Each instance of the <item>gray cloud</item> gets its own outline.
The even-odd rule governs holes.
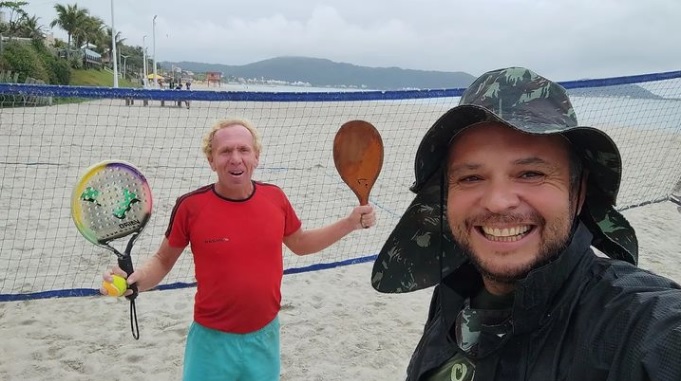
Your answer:
[[[474,75],[503,66],[522,65],[557,80],[604,77],[677,70],[681,61],[681,36],[676,25],[681,16],[681,3],[677,0],[483,0],[471,1],[449,0],[370,0],[322,1],[300,0],[289,2],[254,0],[239,2],[197,0],[192,2],[172,0],[162,1],[114,0],[116,29],[121,32],[129,44],[142,45],[142,36],[147,35],[147,47],[152,51],[152,18],[156,13],[156,51],[158,60],[185,60],[230,64],[244,64],[278,56],[309,56],[374,67],[394,66],[413,69],[469,72]],[[53,1],[35,1],[24,8],[31,14],[36,14],[46,26],[55,16]],[[111,23],[110,0],[79,0],[78,5]],[[64,32],[55,27],[55,36],[64,38]]]

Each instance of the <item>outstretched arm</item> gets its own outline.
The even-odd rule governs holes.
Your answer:
[[[297,255],[303,255],[312,254],[322,250],[330,246],[348,234],[355,230],[368,228],[374,225],[376,220],[375,212],[371,205],[356,206],[349,215],[329,225],[317,229],[305,230],[301,227],[298,231],[284,238],[284,244]]]

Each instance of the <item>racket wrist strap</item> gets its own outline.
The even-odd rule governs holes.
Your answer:
[[[133,339],[139,340],[140,335],[137,317],[136,308],[136,304],[134,299],[130,300],[130,320],[132,336],[135,338]]]
[[[131,329],[133,337],[137,340],[139,339],[139,329],[136,310],[136,305],[135,300],[138,294],[137,284],[133,284],[129,286],[133,293],[125,297],[130,300],[130,319]],[[118,258],[118,264],[121,269],[125,271],[128,277],[134,270],[131,258],[129,255],[127,255]]]

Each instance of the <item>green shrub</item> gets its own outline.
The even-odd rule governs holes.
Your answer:
[[[71,75],[71,70],[68,63],[64,60],[59,58],[40,40],[32,40],[32,46],[41,59],[48,73],[50,84],[66,85],[69,83]]]
[[[4,47],[3,54],[3,61],[6,66],[5,70],[9,70],[20,73],[18,81],[22,83],[29,77],[47,82],[50,82],[50,76],[43,62],[42,58],[33,45],[10,40]]]
[[[70,67],[74,69],[82,69],[83,67],[82,57],[76,56],[70,58]]]
[[[68,85],[70,81],[72,71],[69,65],[65,60],[57,58],[53,56],[49,58],[49,68],[52,78],[50,82],[51,84]]]
[[[29,44],[24,42],[12,41],[6,44],[4,51],[0,56],[0,70],[15,72],[19,73],[19,77],[18,81],[21,83],[25,81],[27,77],[45,81],[46,83],[68,85],[71,77],[71,69],[69,63],[65,60],[59,58],[48,48],[44,44],[41,40],[34,40]]]

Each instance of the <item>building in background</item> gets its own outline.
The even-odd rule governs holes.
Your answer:
[[[221,86],[223,74],[222,72],[207,72],[206,75],[206,82],[208,87],[210,87],[211,83],[219,87]]]

